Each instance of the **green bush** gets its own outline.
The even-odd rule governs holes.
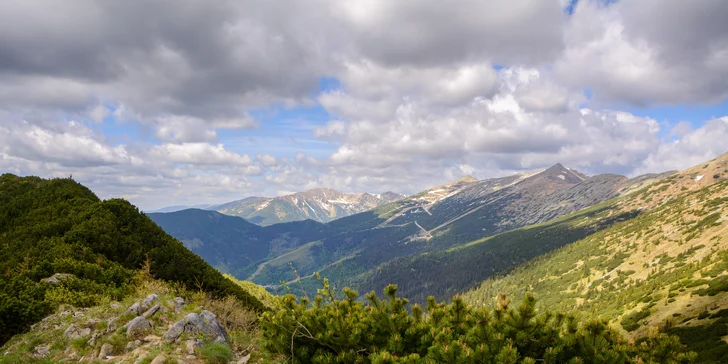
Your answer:
[[[721,292],[728,291],[728,276],[722,276],[707,282],[709,287],[696,290],[695,293],[701,296],[705,296],[706,295],[710,296],[714,296]]]
[[[528,363],[539,361],[546,363],[576,362],[587,363],[620,362],[689,362],[695,357],[695,353],[683,353],[678,339],[664,334],[647,340],[638,345],[629,344],[603,321],[578,322],[574,315],[536,311],[536,298],[528,294],[519,306],[513,307],[504,298],[495,309],[473,309],[457,296],[451,304],[438,303],[431,297],[425,310],[415,304],[408,311],[408,300],[396,296],[397,286],[392,284],[384,290],[387,300],[381,300],[373,292],[366,295],[367,303],[357,301],[357,293],[349,289],[343,289],[345,299],[336,300],[328,287],[328,282],[324,279],[324,287],[311,303],[305,298],[298,302],[291,294],[283,298],[283,310],[264,313],[260,324],[269,350],[286,356],[293,363]]]
[[[641,321],[650,315],[649,309],[642,309],[642,310],[634,313],[623,316],[621,323],[622,327],[627,331],[630,332],[635,330],[642,326],[642,322]]]

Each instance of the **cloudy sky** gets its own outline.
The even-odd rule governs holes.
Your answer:
[[[0,2],[0,173],[72,177],[93,189],[101,198],[124,197],[146,210],[168,205],[224,202],[252,195],[273,196],[315,187],[332,187],[348,192],[414,192],[467,175],[486,178],[546,167],[559,162],[589,174],[610,172],[630,175],[684,168],[728,152],[728,0],[627,0],[615,1],[519,0],[497,1],[388,0],[102,1],[54,1],[13,0]]]

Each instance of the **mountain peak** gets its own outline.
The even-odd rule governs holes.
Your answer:
[[[561,163],[557,163],[552,166],[549,168],[545,170],[548,171],[556,171],[561,172],[559,171],[567,170],[566,166],[565,168]]]
[[[539,175],[552,178],[557,178],[568,183],[578,183],[586,179],[587,176],[578,171],[564,166],[560,163],[556,163],[556,164],[538,174]]]

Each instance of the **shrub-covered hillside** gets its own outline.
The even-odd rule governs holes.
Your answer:
[[[92,306],[108,298],[118,300],[133,290],[134,277],[145,262],[150,262],[149,270],[154,277],[179,284],[188,289],[203,290],[216,295],[233,295],[254,310],[263,310],[263,305],[239,286],[227,279],[156,225],[129,202],[119,199],[100,201],[90,190],[70,179],[58,179],[46,180],[35,177],[19,177],[6,173],[0,177],[0,345],[52,312],[62,303],[83,307]]]
[[[607,319],[624,333],[637,338],[659,331],[678,335],[683,343],[696,352],[700,363],[728,362],[728,256],[728,156],[724,156],[664,180],[625,200],[626,204],[650,209],[636,218],[613,226],[554,252],[542,256],[501,278],[489,280],[463,297],[466,302],[479,306],[492,304],[494,297],[500,294],[519,296],[533,291],[549,309],[578,309]]]

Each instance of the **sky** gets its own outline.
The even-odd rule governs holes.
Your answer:
[[[422,0],[264,0],[220,1],[152,0],[143,2],[13,0],[0,2],[0,173],[74,178],[103,198],[125,198],[146,211],[164,206],[220,203],[252,196],[275,196],[317,187],[330,187],[346,192],[416,192],[469,175],[482,179],[535,170],[560,163],[588,174],[616,173],[628,176],[687,168],[728,151],[728,1],[720,0],[577,0],[440,1]]]

